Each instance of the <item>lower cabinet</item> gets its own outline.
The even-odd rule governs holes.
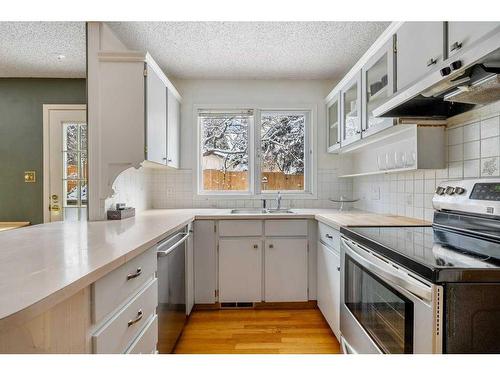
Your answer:
[[[265,244],[265,257],[264,261],[265,267],[265,296],[264,300],[267,302],[283,302],[308,301],[308,241],[306,238],[302,239],[291,238],[289,239],[277,238],[275,239],[266,239]]]
[[[318,307],[326,319],[335,335],[340,340],[340,254],[335,250],[318,241],[317,248],[318,252],[317,257],[317,297]]]
[[[219,302],[260,302],[262,293],[262,242],[260,238],[221,238],[219,241]]]

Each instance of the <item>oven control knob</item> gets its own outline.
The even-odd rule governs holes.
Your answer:
[[[453,195],[455,192],[455,188],[451,186],[447,186],[445,191],[447,195]]]
[[[455,188],[454,192],[459,195],[461,195],[465,193],[465,189],[461,187],[455,187]]]
[[[440,186],[438,186],[435,191],[435,193],[439,195],[443,195],[445,192],[445,188],[444,188]]]

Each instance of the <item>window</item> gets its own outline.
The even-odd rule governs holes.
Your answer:
[[[259,181],[262,183],[260,188],[262,192],[278,191],[289,191],[302,192],[306,189],[305,176],[306,157],[307,152],[306,147],[306,131],[307,113],[303,112],[280,111],[278,112],[261,112],[260,134],[261,168]]]
[[[198,193],[204,194],[258,195],[278,192],[298,194],[311,193],[311,162],[310,111],[282,110],[248,110],[226,111],[200,110],[198,114],[199,146],[199,176]],[[255,117],[257,125],[253,126]]]
[[[236,111],[232,112],[201,112],[198,116],[198,121],[201,134],[201,192],[232,192],[247,193],[251,190],[250,173],[249,140],[251,125],[253,121],[253,111]]]

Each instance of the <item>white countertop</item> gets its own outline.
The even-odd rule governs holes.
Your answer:
[[[351,220],[358,215],[364,215],[364,220],[375,215],[382,218],[382,215],[369,214],[358,211],[341,212],[337,210],[313,209],[293,209],[294,213],[286,214],[230,214],[230,209],[163,209],[140,212],[136,217],[119,221],[84,222],[78,223],[60,222],[30,226],[0,233],[0,330],[17,319],[28,319],[65,299],[146,250],[159,241],[196,219],[301,218],[317,219],[338,228],[343,225],[342,218],[347,214]],[[395,216],[387,216],[393,219],[389,225],[394,225]],[[424,222],[413,220],[415,226]],[[378,225],[385,225],[378,220]],[[372,221],[366,225],[374,225]]]

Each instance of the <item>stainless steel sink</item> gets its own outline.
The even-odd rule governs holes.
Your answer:
[[[276,214],[293,213],[293,211],[289,209],[254,209],[250,208],[248,209],[232,209],[230,213],[233,214]]]
[[[250,209],[232,209],[230,213],[233,214],[263,214],[267,213],[267,210],[265,209],[254,209],[248,208]]]

